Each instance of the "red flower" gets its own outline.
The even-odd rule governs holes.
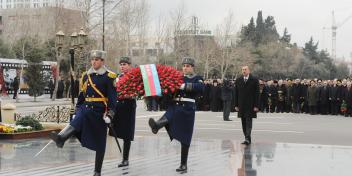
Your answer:
[[[117,83],[117,87],[116,89],[118,93],[118,99],[130,98],[137,97],[139,98],[144,96],[145,93],[144,88],[143,81],[140,69],[138,66],[137,68],[133,68],[127,73],[122,76]],[[177,92],[183,82],[183,73],[170,66],[160,65],[156,65],[156,66],[159,78],[160,86],[162,90],[162,94],[165,95],[171,96]]]

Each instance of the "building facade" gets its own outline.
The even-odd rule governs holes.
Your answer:
[[[81,27],[85,27],[84,21],[81,14],[81,11],[63,8],[64,7],[59,7],[43,6],[43,4],[41,8],[8,8],[0,10],[0,37],[6,42],[11,43],[23,37],[35,37],[40,39],[44,41],[46,40],[55,38],[55,34],[60,30],[64,32],[67,35],[71,35],[74,31],[77,32]],[[43,2],[47,2],[44,0],[40,1]]]

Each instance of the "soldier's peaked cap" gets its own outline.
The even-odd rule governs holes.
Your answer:
[[[188,57],[184,57],[182,61],[182,66],[184,64],[188,64],[193,66],[194,68],[195,62],[194,58]]]
[[[104,60],[108,59],[107,58],[107,53],[106,51],[98,50],[91,50],[90,54],[89,55],[90,59],[95,58],[100,58]]]

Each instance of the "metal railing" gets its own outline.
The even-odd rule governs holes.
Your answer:
[[[37,113],[33,113],[29,115],[25,115],[18,113],[15,114],[16,121],[24,117],[30,116],[31,117],[39,121],[40,122],[48,122],[65,123],[69,122],[70,118],[70,106],[51,106],[49,107],[48,107],[42,111],[40,111]]]

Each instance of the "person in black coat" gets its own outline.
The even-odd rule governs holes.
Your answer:
[[[308,88],[308,80],[303,80],[301,83],[301,94],[300,98],[301,100],[301,104],[304,106],[301,106],[301,112],[308,113],[309,113],[309,109],[307,96]]]
[[[257,117],[257,112],[259,111],[258,107],[259,103],[259,83],[258,79],[251,75],[250,71],[248,66],[244,66],[243,68],[242,66],[242,75],[244,76],[239,77],[236,81],[235,90],[236,88],[235,99],[235,103],[236,111],[238,111],[238,117],[241,118],[242,123],[242,127],[245,138],[245,141],[241,143],[247,145],[251,144],[252,119]]]
[[[19,78],[17,75],[14,79],[13,83],[13,87],[14,91],[13,99],[16,99],[17,98],[17,94],[19,87]]]
[[[262,113],[263,112],[266,110],[267,106],[268,99],[267,92],[267,88],[263,80],[259,80],[259,91],[260,89],[259,98],[259,109]]]
[[[287,89],[286,91],[286,87],[283,83],[283,80],[279,80],[278,82],[277,91],[277,107],[276,112],[280,112],[281,113],[285,112],[285,105],[286,93]]]
[[[296,79],[294,84],[293,85],[291,98],[293,103],[293,112],[296,113],[300,113],[301,111],[301,87],[300,80],[298,79]]]
[[[342,85],[342,81],[340,80],[338,80],[337,83],[337,108],[336,106],[338,114],[342,114],[341,110],[341,106],[343,102],[345,99],[345,95],[346,89],[347,89],[345,85]]]
[[[224,82],[221,88],[221,98],[223,102],[223,120],[226,121],[232,121],[229,118],[230,115],[233,96],[233,89],[234,85],[228,80],[224,80]]]
[[[134,98],[130,97],[125,97],[123,98],[118,100],[116,104],[116,113],[114,118],[113,119],[112,124],[117,136],[116,137],[123,139],[123,158],[122,162],[117,166],[119,167],[124,167],[129,165],[129,154],[131,145],[131,141],[135,140],[134,139],[135,128],[136,114],[136,101]],[[119,78],[123,77],[132,67],[131,64],[131,59],[128,57],[121,57],[119,62],[121,74],[120,73]],[[110,130],[109,133],[112,137],[113,135],[111,131]]]
[[[54,88],[55,88],[55,84],[52,78],[50,78],[48,86],[50,94],[50,99],[52,99]]]
[[[293,112],[292,104],[293,105],[292,99],[293,89],[292,81],[290,78],[288,81],[287,79],[286,90],[287,90],[286,93],[285,98],[286,98],[285,102],[286,104],[286,108],[285,108],[287,113],[292,112]]]
[[[327,84],[327,81],[324,81],[321,87],[318,88],[318,97],[319,107],[320,111],[319,109],[320,114],[327,115],[325,114],[329,114],[329,110],[328,112],[329,106],[329,88]]]
[[[204,82],[205,86],[204,84],[203,100],[204,102],[202,110],[205,111],[209,111],[210,109],[210,94],[211,84],[210,80],[205,80]]]
[[[270,104],[269,111],[272,112],[270,113],[275,112],[277,104],[278,97],[278,93],[277,82],[276,80],[274,81],[270,81],[268,84],[268,100],[271,101],[271,106]]]
[[[346,116],[352,116],[352,88],[351,83],[347,83],[346,93],[345,95],[345,99],[347,106],[347,112]]]
[[[221,103],[221,96],[220,98],[221,92],[221,86],[220,88],[219,83],[216,79],[215,81],[214,79],[213,84],[210,88],[210,96],[209,94],[210,102],[210,110],[213,112],[220,112],[221,108],[220,101]]]
[[[59,82],[58,82],[57,97],[59,99],[63,98],[64,91],[65,87],[64,81],[61,77]]]
[[[331,114],[333,115],[337,115],[339,110],[338,109],[337,90],[338,91],[337,81],[334,81],[332,86],[330,87],[329,91],[329,95]]]

